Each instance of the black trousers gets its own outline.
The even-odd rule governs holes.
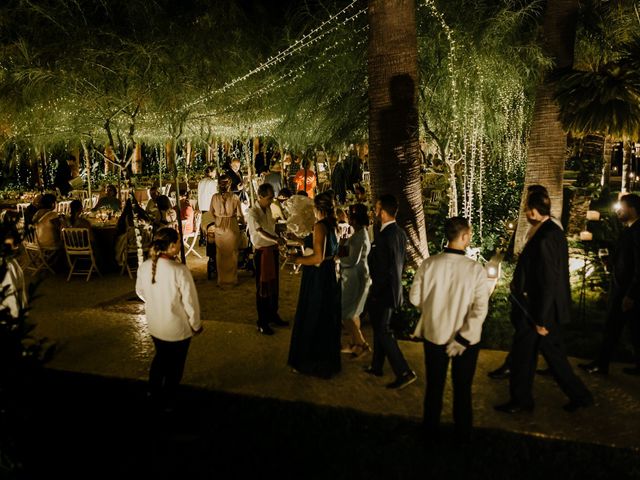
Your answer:
[[[397,377],[409,372],[410,368],[401,351],[390,327],[390,322],[394,309],[378,305],[375,299],[370,299],[368,305],[369,314],[374,336],[374,343],[372,361],[371,365],[373,369],[382,372],[386,357],[388,359],[392,369]]]
[[[512,342],[512,347],[515,342],[515,339],[519,332],[523,329],[529,328],[529,324],[527,323],[525,315],[521,307],[512,300],[511,303],[510,320],[515,330],[514,335],[514,339]],[[512,351],[510,350],[505,358],[503,365],[505,367],[511,369],[512,359]]]
[[[453,411],[453,415],[456,434],[462,436],[469,436],[472,426],[472,383],[476,368],[479,351],[479,344],[469,346],[460,356],[452,357]],[[424,401],[424,426],[430,431],[435,431],[439,426],[443,402],[443,396],[450,357],[446,354],[446,345],[437,345],[428,341],[424,341],[426,384],[426,391]]]
[[[152,361],[149,376],[150,395],[156,400],[165,404],[171,405],[175,400],[178,386],[182,378],[187,355],[190,343],[190,338],[180,341],[171,342],[152,337],[156,349],[156,353]]]
[[[274,255],[276,277],[274,289],[276,290],[270,295],[266,297],[260,296],[261,259],[262,259],[263,251],[256,249],[254,256],[254,261],[256,285],[256,302],[258,317],[257,322],[258,326],[266,326],[271,322],[279,318],[278,312],[279,292],[279,253],[276,251]]]
[[[570,400],[578,402],[587,402],[593,397],[581,380],[577,377],[568,361],[559,325],[555,322],[547,326],[549,333],[545,336],[539,335],[533,325],[521,329],[516,333],[511,353],[512,355],[510,382],[511,401],[525,408],[533,408],[534,404],[532,392],[538,356],[538,352],[542,353],[554,378],[564,393]]]
[[[607,370],[613,353],[622,333],[624,327],[628,322],[631,332],[631,338],[634,350],[634,357],[636,365],[640,368],[640,306],[636,300],[633,308],[626,312],[622,312],[622,302],[625,294],[616,291],[612,291],[608,314],[605,326],[604,336],[600,354],[598,358],[598,363],[603,369]]]

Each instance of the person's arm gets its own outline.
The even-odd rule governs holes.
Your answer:
[[[384,234],[387,232],[381,232],[378,236],[376,243],[376,250],[373,264],[371,266],[371,272],[372,284],[370,288],[370,295],[374,298],[384,296],[385,292],[391,289],[392,273],[393,266],[391,257],[392,253],[389,243],[393,240]]]
[[[365,233],[361,232],[364,234],[358,236],[357,241],[354,241],[355,237],[355,234],[348,239],[346,244],[348,248],[348,255],[340,258],[340,265],[346,268],[353,267],[359,263],[361,259],[362,253],[364,249],[365,243]]]
[[[322,223],[319,222],[315,224],[313,234],[313,254],[305,257],[301,256],[295,257],[294,262],[295,264],[306,265],[316,265],[321,263],[324,259],[324,250],[327,233],[326,228]]]
[[[242,224],[246,223],[246,221],[242,211],[240,199],[236,196],[234,199],[235,205],[236,215],[240,224]]]
[[[194,333],[200,333],[203,328],[200,316],[200,309],[198,293],[192,276],[186,265],[180,265],[180,274],[178,277],[178,288],[180,292],[182,301],[182,305],[187,315],[189,323]]]
[[[635,302],[640,300],[640,229],[635,225],[629,228],[633,228],[632,232],[633,258],[633,275],[629,286],[626,291],[625,298],[626,308],[622,310],[627,311],[632,307]]]
[[[428,264],[425,259],[421,264],[414,276],[412,286],[410,290],[409,296],[409,300],[411,304],[419,308],[422,304],[422,301],[424,297],[423,292],[423,279],[425,276],[425,272]]]
[[[480,339],[482,327],[488,311],[489,297],[489,292],[486,273],[483,268],[478,265],[474,273],[474,290],[473,299],[463,325],[457,333],[455,339],[458,343],[466,347],[471,343],[477,343]]]
[[[528,292],[529,296],[530,313],[533,320],[537,327],[546,328],[548,322],[554,315],[556,293],[560,290],[562,271],[561,262],[567,262],[569,258],[563,258],[562,252],[563,250],[562,240],[559,235],[565,235],[559,231],[552,234],[547,234],[544,238],[540,239],[539,249],[540,257],[537,262],[533,265],[533,272],[535,284],[537,288],[532,292]]]
[[[249,232],[251,236],[258,236],[265,240],[266,240],[275,244],[279,242],[280,239],[281,238],[271,234],[263,229],[260,224],[257,217],[257,213],[254,209],[250,209],[247,216],[247,221]]]
[[[136,281],[135,289],[138,296],[143,302],[146,302],[145,297],[146,296],[144,286],[146,281],[144,269],[140,268],[138,271]]]

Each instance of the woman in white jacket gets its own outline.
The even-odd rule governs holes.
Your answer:
[[[165,227],[158,231],[150,249],[150,258],[141,265],[138,271],[136,285],[136,293],[145,303],[147,324],[155,346],[156,354],[151,364],[149,376],[149,393],[152,400],[165,409],[172,409],[177,389],[182,377],[191,337],[202,332],[203,328],[200,318],[199,300],[193,279],[187,266],[174,261],[180,250],[179,236],[176,230]]]

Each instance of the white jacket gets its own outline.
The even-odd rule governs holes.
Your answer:
[[[162,257],[158,259],[155,279],[156,283],[152,284],[152,260],[148,259],[138,268],[136,284],[136,293],[145,303],[146,317],[150,334],[154,337],[166,341],[180,341],[191,337],[195,331],[201,328],[199,299],[192,276],[186,265]]]
[[[458,335],[464,339],[460,343],[473,345],[480,341],[482,326],[488,310],[489,286],[486,272],[480,264],[462,254],[445,252],[425,259],[415,275],[410,294],[410,302],[421,310],[421,316],[413,335],[439,345],[446,344]]]

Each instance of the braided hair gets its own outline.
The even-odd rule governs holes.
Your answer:
[[[168,251],[170,245],[178,241],[179,237],[178,232],[174,229],[169,227],[165,227],[158,230],[152,242],[149,253],[152,260],[152,284],[156,283],[155,279],[158,259],[160,256]]]

